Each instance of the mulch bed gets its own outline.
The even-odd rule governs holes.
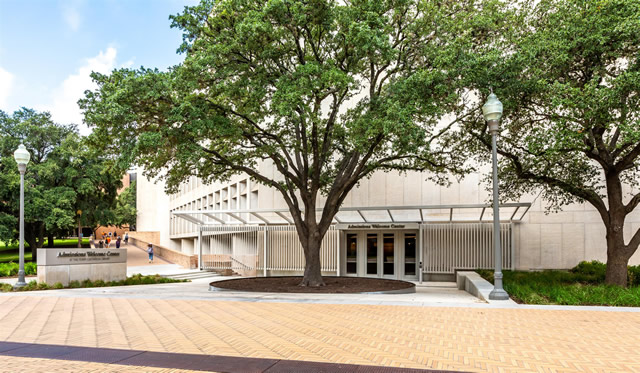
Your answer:
[[[406,289],[415,287],[415,284],[409,282],[397,280],[353,277],[323,277],[326,286],[318,287],[299,286],[302,280],[302,276],[288,276],[286,277],[255,277],[226,280],[213,282],[209,285],[219,288],[231,290],[255,292],[301,293],[355,293],[389,291]]]

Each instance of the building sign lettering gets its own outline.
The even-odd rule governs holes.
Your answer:
[[[414,223],[402,223],[404,224],[396,223],[369,223],[367,224],[357,223],[355,224],[341,224],[337,225],[337,229],[358,229],[356,230],[365,229],[418,229],[418,224]]]
[[[107,252],[99,251],[74,252],[66,252],[60,251],[62,252],[58,252],[56,256],[60,258],[69,257],[97,257],[108,256],[106,257],[115,256],[120,256],[120,252],[116,252],[106,251]]]

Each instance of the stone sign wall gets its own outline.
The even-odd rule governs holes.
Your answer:
[[[38,278],[38,282],[44,282],[51,285],[59,282],[66,286],[72,281],[78,281],[89,280],[118,281],[126,279],[126,271],[127,249],[80,249],[64,248],[62,249],[38,249],[37,270]]]

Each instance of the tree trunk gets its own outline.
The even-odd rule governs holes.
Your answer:
[[[607,228],[607,258],[605,284],[616,285],[623,287],[627,287],[628,266],[628,262],[630,258],[628,247],[624,243],[623,220],[612,219],[615,223],[611,226]]]
[[[605,283],[611,285],[617,285],[623,287],[627,287],[628,269],[628,258],[620,252],[622,250],[609,250],[607,257],[606,272]]]
[[[78,218],[78,248],[82,248],[82,226],[80,221]]]
[[[40,248],[44,247],[45,228],[43,223],[37,223],[39,224],[37,232],[38,232],[38,237],[37,247]]]
[[[24,233],[24,237],[25,243],[29,244],[32,255],[32,261],[37,261],[37,244],[35,230],[32,223],[25,223],[24,227],[25,229]]]
[[[314,230],[309,230],[308,236],[306,236],[298,229],[298,234],[303,247],[305,258],[305,266],[304,275],[300,286],[310,286],[312,287],[325,286],[321,273],[320,252],[322,236],[317,225],[313,224]]]
[[[54,235],[52,234],[48,234],[47,239],[48,242],[47,245],[48,248],[53,248],[54,246]]]
[[[634,250],[630,254],[627,246],[624,241],[624,231],[625,219],[627,214],[625,206],[623,202],[622,185],[618,173],[612,172],[606,174],[607,193],[609,206],[608,217],[608,221],[605,221],[607,246],[607,264],[605,280],[605,284],[616,285],[623,287],[627,287],[627,280],[628,262]]]

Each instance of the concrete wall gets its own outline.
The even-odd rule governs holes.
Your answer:
[[[70,282],[75,281],[81,282],[85,280],[95,281],[100,280],[107,282],[112,281],[120,281],[126,279],[126,265],[127,249],[68,249],[64,248],[62,249],[38,249],[37,273],[38,281],[52,285],[60,283],[64,286],[68,286]],[[65,256],[59,257],[58,254],[69,254],[78,255],[67,257]],[[91,256],[92,253],[100,254],[102,256]]]
[[[169,204],[169,197],[164,191],[165,184],[161,181],[151,180],[142,175],[142,170],[138,170],[136,197],[137,199],[137,232],[159,232],[159,236],[156,243],[166,246],[170,246],[169,227],[169,219],[170,213],[167,207]]]
[[[191,269],[199,268],[197,263],[198,259],[197,255],[190,255],[170,249],[161,245],[155,244],[153,245],[154,251],[154,255],[160,257],[165,260],[172,263],[177,264],[184,268]],[[146,249],[149,242],[138,238],[133,238],[131,236],[129,242],[133,245],[137,247],[142,249]]]

